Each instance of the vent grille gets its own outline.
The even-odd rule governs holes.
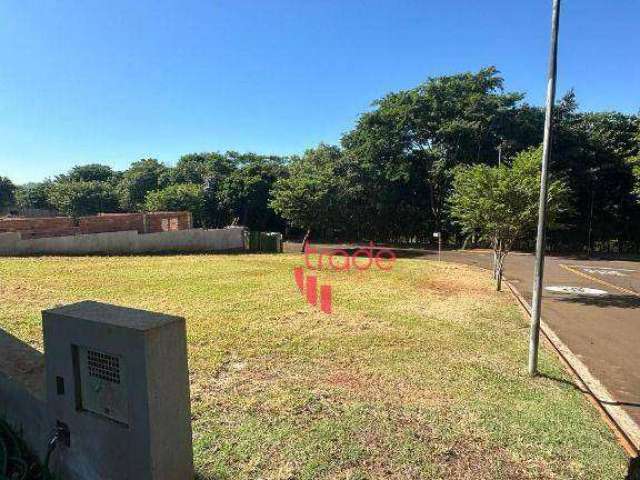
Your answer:
[[[87,350],[87,362],[89,375],[113,383],[120,384],[120,363],[118,357],[91,350]]]

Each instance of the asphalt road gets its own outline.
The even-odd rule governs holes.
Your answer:
[[[546,258],[545,268],[542,316],[545,321],[557,335],[588,368],[635,421],[640,426],[640,366],[637,359],[640,348],[640,262],[599,260],[581,260],[564,257],[551,256]],[[505,275],[527,300],[531,304],[534,258],[531,254],[513,253],[506,258]],[[490,268],[491,258],[489,253],[455,251],[442,253],[443,260]],[[602,291],[598,296],[550,291],[548,287],[584,287]],[[424,255],[429,258],[437,258],[437,252]]]

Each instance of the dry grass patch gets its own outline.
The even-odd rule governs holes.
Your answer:
[[[37,347],[41,346],[40,309],[87,298],[187,317],[196,468],[200,479],[462,479],[578,479],[583,478],[622,479],[626,457],[589,403],[572,386],[542,378],[532,380],[526,375],[527,333],[525,321],[508,294],[495,292],[487,274],[463,266],[419,260],[399,260],[390,272],[320,272],[320,282],[330,282],[334,292],[334,315],[326,315],[307,305],[294,284],[292,269],[303,262],[299,255],[192,255],[180,256],[0,259],[0,327]],[[549,376],[569,380],[554,357],[543,351],[540,368]]]

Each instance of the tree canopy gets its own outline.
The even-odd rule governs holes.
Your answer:
[[[534,234],[538,219],[538,210],[542,153],[541,148],[532,148],[521,152],[515,157],[511,166],[491,166],[480,164],[469,166],[460,166],[455,169],[451,194],[448,201],[451,218],[464,235],[476,237],[489,243],[493,249],[499,278],[504,257],[510,252],[517,241]],[[563,181],[551,178],[548,185],[548,225],[552,228],[556,226],[560,214],[568,209],[569,190]]]
[[[152,191],[146,196],[145,205],[145,210],[150,211],[188,211],[192,213],[195,226],[201,225],[202,221],[202,216],[205,205],[205,199],[203,189],[195,184],[183,183],[168,186],[161,190]]]
[[[310,228],[320,240],[369,240],[408,243],[427,243],[435,231],[443,232],[446,241],[460,245],[469,234],[448,207],[459,170],[490,177],[498,172],[520,172],[522,160],[538,155],[536,148],[541,144],[545,110],[525,102],[523,93],[505,90],[505,81],[494,66],[477,71],[431,77],[414,88],[392,92],[374,101],[369,110],[361,114],[352,129],[343,135],[338,146],[322,144],[292,157],[233,152],[195,152],[182,155],[172,167],[150,157],[133,162],[125,171],[114,171],[111,167],[95,163],[77,166],[49,181],[19,186],[12,195],[8,186],[0,191],[4,204],[14,203],[20,208],[56,208],[66,214],[91,213],[97,211],[139,211],[149,208],[175,209],[188,204],[200,212],[193,217],[204,227],[221,227],[235,222],[257,230],[278,230],[301,235]],[[580,112],[576,93],[570,90],[557,102],[553,120],[554,132],[550,170],[570,191],[571,208],[560,210],[557,224],[550,227],[548,238],[552,248],[572,251],[608,248],[640,252],[640,118],[636,115],[617,112]],[[533,248],[533,234],[529,231],[517,240],[520,248]],[[490,170],[501,162],[503,169]]]
[[[16,188],[12,181],[9,178],[0,176],[0,208],[5,208],[10,206],[15,203],[15,196],[14,196]]]
[[[141,211],[144,207],[145,199],[148,193],[158,190],[167,185],[169,180],[169,171],[166,166],[155,159],[148,158],[140,160],[135,162],[122,174],[122,178],[118,185],[119,203],[121,209],[128,211]]]
[[[112,186],[108,182],[90,181],[67,181],[63,182],[56,182],[51,187],[48,198],[51,205],[61,213],[68,216],[76,218],[80,216],[96,214],[102,212],[112,212],[117,210],[118,201],[116,193]]]

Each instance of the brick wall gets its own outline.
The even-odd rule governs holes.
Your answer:
[[[143,217],[143,213],[129,213],[127,214],[101,214],[97,216],[87,217],[80,217],[78,225],[82,234],[88,234],[112,232],[125,231],[136,231],[139,233],[145,233]]]
[[[177,230],[184,230],[192,228],[192,218],[190,212],[154,212],[148,213],[100,214],[96,216],[78,218],[77,222],[70,218],[64,217],[34,218],[14,218],[0,219],[0,233],[7,232],[20,232],[23,239],[63,236],[82,234],[91,234],[124,231],[136,231],[141,234]]]
[[[152,233],[176,230],[184,230],[192,228],[192,218],[190,212],[153,212],[147,214],[147,232]]]
[[[12,232],[28,230],[54,230],[58,229],[71,228],[75,226],[72,219],[65,217],[46,217],[44,218],[12,218],[0,219],[0,231],[5,232]]]

